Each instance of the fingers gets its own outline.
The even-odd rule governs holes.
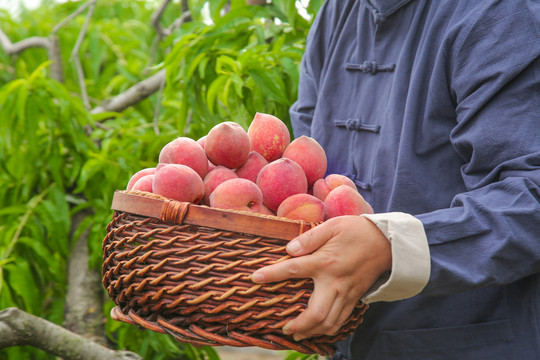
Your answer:
[[[346,297],[342,296],[335,289],[328,286],[316,286],[305,311],[285,325],[283,332],[288,335],[293,335],[294,339],[298,341],[302,339],[317,335],[333,335],[337,333],[350,315],[354,307],[355,303]]]
[[[336,292],[331,290],[330,291],[321,289],[321,287],[316,286],[311,296],[306,309],[299,315],[284,326],[283,331],[285,335],[293,335],[297,341],[311,336],[315,334],[317,330],[323,324],[327,327],[333,307],[336,305]]]
[[[252,280],[257,283],[261,283],[281,281],[291,278],[306,278],[313,277],[314,271],[312,270],[317,270],[317,266],[315,257],[307,256],[303,256],[311,253],[318,249],[328,241],[333,235],[333,228],[324,223],[300,235],[288,243],[287,247],[287,251],[290,255],[299,257],[283,261],[276,264],[267,266],[256,271],[252,276]]]
[[[277,282],[292,278],[312,278],[313,270],[316,266],[313,262],[313,257],[305,256],[304,257],[294,258],[279,262],[275,264],[266,266],[255,271],[252,276],[252,281],[256,283],[260,283]]]
[[[323,223],[301,234],[287,244],[287,252],[293,256],[299,256],[309,254],[315,251],[325,244],[327,241],[333,237],[334,230],[330,220]]]
[[[310,297],[308,306],[301,314],[286,325],[284,332],[291,334],[297,339],[326,334],[331,335],[336,333],[348,318],[358,300],[380,275],[384,271],[391,269],[391,250],[388,240],[369,220],[355,216],[344,216],[333,218],[297,237],[288,244],[287,251],[293,258],[257,270],[252,277],[255,283],[277,282],[292,278],[313,278],[314,290]]]

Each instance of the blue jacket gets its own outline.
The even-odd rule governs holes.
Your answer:
[[[307,135],[316,139],[327,151],[329,172],[350,176],[376,212],[400,211],[412,214],[422,221],[428,238],[431,257],[431,273],[429,283],[419,295],[402,301],[371,303],[363,323],[347,341],[340,343],[336,358],[357,359],[491,359],[540,359],[540,0],[327,0],[318,14],[310,33],[302,65],[298,100],[290,111],[295,136]]]

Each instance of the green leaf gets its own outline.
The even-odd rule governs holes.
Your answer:
[[[243,90],[244,82],[241,77],[237,74],[232,74],[230,78],[232,80],[234,87],[236,93],[239,98],[243,98]]]
[[[210,12],[212,19],[216,20],[219,19],[221,11],[222,11],[224,6],[227,4],[228,0],[209,0]]]
[[[192,77],[193,76],[196,69],[198,69],[199,73],[201,72],[201,66],[205,66],[209,60],[208,53],[204,52],[199,54],[191,61],[189,66],[185,74],[185,82],[189,82]],[[203,77],[205,76],[200,76]]]
[[[100,122],[104,120],[114,119],[123,116],[122,113],[114,112],[110,111],[106,111],[104,112],[96,113],[92,113],[91,115],[93,123],[94,122]]]
[[[95,174],[99,173],[104,167],[104,163],[98,159],[89,159],[83,166],[81,170],[79,178],[77,184],[77,188],[73,191],[76,193],[83,191],[87,184]]]
[[[221,75],[222,74],[226,74],[237,73],[239,69],[238,68],[238,64],[234,59],[229,56],[222,55],[217,58],[216,65],[216,73]]]
[[[31,74],[29,77],[29,81],[31,85],[38,77],[43,77],[44,75],[44,69],[50,65],[52,61],[47,61],[38,66]]]
[[[284,89],[278,86],[279,78],[271,78],[267,73],[260,69],[252,69],[247,70],[249,74],[264,94],[270,98],[285,103],[289,102],[284,91]]]
[[[26,206],[22,205],[12,205],[14,206],[9,206],[1,208],[0,209],[0,216],[5,215],[12,215],[23,214],[26,210]]]
[[[22,259],[17,259],[17,261],[8,264],[4,267],[4,271],[6,271],[9,281],[8,285],[15,294],[19,296],[22,302],[20,304],[24,310],[32,313],[36,313],[40,306],[40,300],[39,291],[31,274],[30,267],[28,263]]]
[[[224,84],[225,84],[228,78],[226,75],[220,75],[211,83],[207,93],[206,99],[208,108],[211,114],[215,113],[214,112],[214,108],[216,101],[217,98],[220,92],[223,91]]]

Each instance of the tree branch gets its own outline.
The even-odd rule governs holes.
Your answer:
[[[51,46],[50,40],[48,38],[40,37],[33,37],[27,38],[15,43],[12,43],[8,36],[0,28],[0,44],[4,50],[8,55],[16,55],[30,48],[43,48],[48,50]]]
[[[160,23],[162,17],[164,13],[166,8],[170,2],[172,0],[164,0],[160,5],[154,12],[151,17],[151,22],[156,31],[157,34],[159,38],[166,36],[164,32],[164,30]]]
[[[77,74],[81,91],[81,96],[86,109],[90,109],[90,104],[85,82],[85,78],[84,73],[79,54],[80,47],[85,36],[88,28],[89,23],[94,11],[96,0],[90,0],[84,5],[88,5],[88,10],[86,18],[84,23],[71,54],[70,59],[74,59],[77,71]]]
[[[258,5],[260,6],[266,4],[266,0],[246,0],[246,3],[249,5]]]
[[[102,346],[67,330],[60,326],[46,320],[27,313],[17,308],[7,308],[0,312],[0,349],[15,346],[33,346],[49,353],[66,359],[81,360],[100,360],[104,359],[117,360],[139,360],[143,359],[139,355],[132,352],[124,351],[115,351]]]
[[[191,17],[191,14],[189,10],[184,12],[179,16],[181,17],[176,18],[169,28],[165,29],[164,30],[165,35],[168,36],[175,30],[179,28],[183,23],[188,21]]]
[[[92,6],[95,5],[95,0],[90,0],[85,3],[78,8],[78,9],[68,16],[54,27],[52,31],[52,34],[56,34],[60,29],[72,20],[81,13],[87,8],[92,5]]]
[[[163,28],[160,22],[162,18],[166,8],[169,4],[171,0],[163,0],[159,7],[155,10],[151,17],[151,22],[156,31],[159,39],[171,35],[173,31],[181,26],[185,22],[191,20],[191,14],[187,2],[182,1],[181,5],[181,9],[182,13],[168,28]]]
[[[64,82],[63,65],[59,40],[57,34],[52,34],[49,39],[51,44],[48,50],[48,56],[51,61],[51,65],[50,69],[51,73],[51,78],[52,78],[62,83]]]
[[[133,105],[141,101],[159,90],[161,84],[165,79],[165,70],[163,69],[146,79],[134,85],[118,95],[104,102],[99,106],[95,108],[91,111],[92,114],[96,114],[109,111],[114,112],[120,112]]]

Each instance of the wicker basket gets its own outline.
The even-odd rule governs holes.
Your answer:
[[[282,327],[305,309],[313,287],[312,279],[293,279],[277,283],[260,285],[251,282],[251,274],[258,268],[289,258],[285,250],[286,242],[314,225],[305,222],[264,215],[222,210],[170,200],[144,193],[117,191],[114,195],[112,207],[115,211],[103,244],[103,283],[116,306],[111,313],[111,318],[158,332],[172,334],[178,341],[199,345],[246,347],[253,346],[275,350],[293,350],[308,354],[332,355],[335,351],[333,343],[348,336],[361,321],[367,306],[359,301],[350,317],[338,333],[333,336],[318,336],[298,341],[282,333]]]

